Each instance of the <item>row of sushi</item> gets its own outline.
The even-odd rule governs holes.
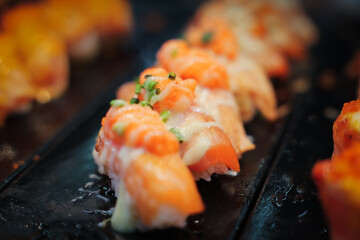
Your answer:
[[[318,187],[319,196],[329,222],[331,239],[336,240],[353,240],[360,239],[360,99],[344,104],[342,111],[334,123],[333,128],[334,151],[331,159],[321,161],[316,163],[312,171],[313,177]]]
[[[103,119],[94,150],[93,155],[101,173],[107,174],[112,179],[112,186],[118,199],[111,221],[113,228],[119,231],[132,231],[136,229],[162,228],[169,226],[184,226],[189,215],[204,211],[204,206],[196,186],[195,180],[202,179],[210,181],[213,174],[226,174],[234,176],[240,171],[239,158],[245,152],[256,148],[245,132],[243,121],[250,121],[258,109],[271,122],[278,118],[276,97],[269,77],[276,76],[285,77],[288,71],[287,56],[298,57],[305,55],[305,49],[311,40],[303,40],[298,33],[299,28],[314,39],[314,28],[295,5],[281,5],[280,1],[213,1],[205,3],[197,12],[185,31],[185,39],[174,39],[166,41],[157,52],[157,61],[154,66],[143,71],[136,82],[125,83],[117,90],[117,99],[111,101],[111,107]],[[280,36],[277,42],[272,40],[272,35],[291,36],[298,40],[297,52],[293,55],[294,38],[286,43]],[[299,27],[292,21],[306,22]],[[272,32],[274,25],[277,31],[283,31],[283,34]],[[293,30],[292,23],[297,27]]]
[[[44,103],[60,96],[67,89],[69,70],[69,56],[73,58],[83,60],[94,56],[99,50],[101,43],[108,39],[128,34],[133,24],[130,6],[126,0],[48,0],[19,4],[2,15],[0,33],[0,127],[4,122],[6,117],[9,113],[25,110],[30,107],[33,100]]]

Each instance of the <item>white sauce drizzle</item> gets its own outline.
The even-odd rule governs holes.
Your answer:
[[[186,151],[183,157],[183,160],[186,165],[191,165],[197,162],[201,159],[211,146],[211,144],[212,144],[208,138],[201,136],[203,137],[198,138],[196,142]]]

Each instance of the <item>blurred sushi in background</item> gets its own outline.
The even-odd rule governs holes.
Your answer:
[[[11,77],[7,75],[0,79],[3,86],[5,99],[1,104],[0,122],[4,123],[6,116],[17,110],[27,102],[30,107],[32,100],[36,100],[40,103],[45,103],[62,95],[68,86],[69,76],[69,59],[85,61],[95,57],[103,45],[107,43],[109,38],[113,42],[122,37],[129,36],[133,26],[133,19],[130,4],[125,0],[86,1],[78,0],[50,0],[40,2],[20,3],[2,15],[0,36],[5,35],[13,39],[13,43],[8,43],[10,51],[5,46],[0,49],[0,55],[9,56],[16,64],[11,64],[6,68],[20,68],[7,70],[11,72],[26,72],[27,77],[22,77],[25,86],[29,86],[31,93],[23,93],[22,88],[13,88],[14,84],[10,83]],[[13,101],[11,96],[17,96],[16,99],[21,99],[21,105],[17,106],[19,101]]]
[[[342,239],[351,240],[360,239],[360,147],[360,120],[359,116],[360,112],[360,99],[344,104],[342,111],[336,120],[333,127],[334,152],[331,159],[323,161],[317,162],[313,168],[312,174],[319,191],[319,196],[330,226],[330,231],[331,239],[336,240]]]

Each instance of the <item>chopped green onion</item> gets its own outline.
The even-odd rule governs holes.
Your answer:
[[[150,91],[148,95],[148,101],[150,102],[152,98],[154,95],[159,95],[157,94],[156,93],[156,89],[155,89],[151,91]]]
[[[122,107],[126,105],[127,104],[126,101],[125,101],[121,99],[115,99],[111,101],[110,100],[110,105],[114,107]]]
[[[175,80],[176,76],[176,74],[172,72],[170,72],[168,76],[169,79],[171,80]]]
[[[154,81],[150,81],[148,87],[148,88],[150,91],[154,89],[159,83]]]
[[[167,122],[167,121],[170,117],[171,116],[171,112],[167,110],[162,112],[161,112],[160,116],[162,121],[165,123]]]
[[[138,104],[140,102],[139,99],[135,98],[131,98],[130,103],[131,104]]]
[[[173,58],[177,56],[178,54],[178,49],[174,49],[171,53],[171,57]]]
[[[152,76],[153,75],[146,75],[144,76],[145,78],[146,79]]]
[[[147,90],[151,90],[149,91],[153,90],[158,83],[159,82],[154,81],[150,81],[149,79],[145,81],[143,85],[143,88]]]
[[[202,42],[206,44],[207,43],[208,43],[212,40],[213,34],[213,33],[214,32],[211,31],[207,32],[203,35],[202,40]]]
[[[141,94],[141,85],[140,84],[136,84],[135,89],[135,93],[137,94]]]
[[[156,96],[157,94],[158,96],[161,92],[160,88],[159,88],[155,89]]]
[[[123,122],[119,122],[114,124],[112,129],[117,135],[121,136],[125,131],[127,125],[128,124]]]
[[[146,107],[151,107],[149,108],[153,109],[153,106],[147,101],[142,101],[141,100],[140,105]]]
[[[184,141],[184,137],[183,136],[179,130],[180,129],[175,128],[171,128],[169,131],[174,134],[175,134],[179,142],[182,143]]]

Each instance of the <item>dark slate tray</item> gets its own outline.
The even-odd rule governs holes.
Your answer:
[[[106,176],[99,175],[91,153],[101,121],[109,106],[109,102],[115,95],[115,87],[121,82],[130,80],[146,67],[154,63],[156,51],[164,40],[178,36],[186,21],[192,14],[196,7],[192,1],[186,1],[170,3],[166,1],[155,1],[151,3],[144,1],[133,1],[137,21],[147,21],[141,18],[150,10],[162,13],[166,23],[160,32],[146,32],[140,26],[134,35],[133,44],[138,54],[131,63],[129,68],[120,75],[77,116],[69,123],[50,141],[40,149],[23,165],[0,185],[0,239],[40,239],[44,238],[59,239],[305,239],[328,239],[327,228],[310,175],[311,168],[317,159],[329,157],[332,151],[331,126],[343,102],[354,98],[356,82],[346,78],[342,70],[360,41],[354,42],[353,35],[345,37],[337,32],[350,24],[355,32],[359,24],[353,19],[340,21],[330,25],[326,20],[333,19],[331,14],[320,15],[317,11],[316,5],[310,12],[321,28],[322,36],[309,61],[305,63],[294,63],[291,78],[304,77],[311,80],[310,92],[292,97],[288,89],[284,96],[283,88],[288,84],[274,80],[279,94],[281,104],[290,104],[292,112],[275,123],[269,123],[259,115],[245,129],[255,140],[256,150],[246,153],[240,161],[241,171],[237,177],[215,176],[211,182],[199,181],[198,187],[207,208],[204,213],[189,217],[186,229],[173,228],[128,234],[115,233],[109,226],[102,228],[98,224],[109,217],[109,209],[115,206],[115,197],[109,188],[110,182]],[[329,68],[339,79],[331,89],[323,89],[318,86],[318,80]],[[337,48],[338,44],[346,46],[347,50]]]

